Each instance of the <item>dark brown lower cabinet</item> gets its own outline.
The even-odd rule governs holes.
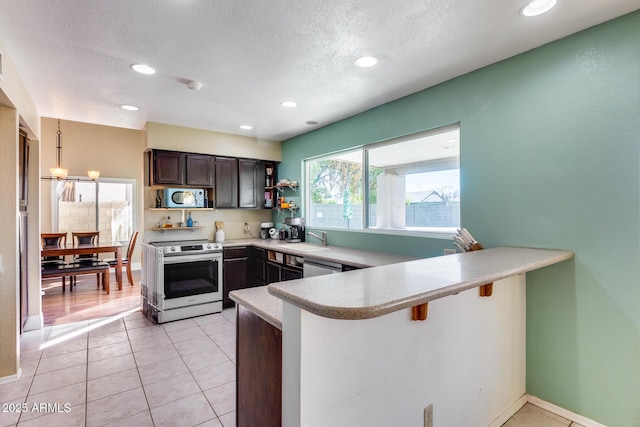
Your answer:
[[[266,282],[267,284],[279,282],[281,281],[281,266],[270,262],[266,262]]]
[[[282,419],[282,332],[247,309],[238,304],[237,309],[237,326],[236,371],[237,375],[236,388],[236,419],[238,427],[252,426],[271,427],[280,427]]]
[[[223,264],[223,308],[229,308],[233,307],[235,303],[229,298],[229,292],[234,290],[243,289],[249,287],[248,278],[248,252],[246,247],[239,247],[237,248],[225,248],[223,252],[224,261]]]

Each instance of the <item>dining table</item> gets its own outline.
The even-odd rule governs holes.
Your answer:
[[[41,251],[41,257],[50,257],[72,255],[78,255],[100,253],[115,253],[115,257],[117,261],[116,266],[116,279],[118,287],[118,290],[122,290],[122,243],[113,241],[115,242],[98,242],[91,244],[68,243],[64,245],[60,245],[42,246]]]

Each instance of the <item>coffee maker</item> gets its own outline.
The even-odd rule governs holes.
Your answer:
[[[305,242],[305,235],[304,218],[297,218],[289,217],[284,219],[284,224],[289,227],[289,235],[287,239],[284,239],[288,242],[294,243],[297,242]]]

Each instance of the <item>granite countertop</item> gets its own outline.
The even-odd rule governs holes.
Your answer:
[[[499,247],[474,252],[430,258],[347,272],[335,275],[314,277],[270,284],[267,288],[270,294],[310,312],[323,317],[350,320],[372,318],[448,296],[501,279],[561,262],[573,257],[572,251],[508,247]]]
[[[355,267],[362,268],[372,267],[415,260],[420,258],[379,252],[359,250],[334,246],[323,246],[307,242],[297,243],[291,243],[284,241],[272,239],[235,239],[231,241],[223,243],[223,248],[250,246],[258,247],[269,250],[273,250],[293,255],[318,259],[335,262]]]
[[[283,241],[271,239],[264,240],[260,239],[236,239],[223,243],[223,248],[254,246],[269,250],[273,250],[297,256],[308,257],[330,261],[361,268],[373,267],[414,260],[419,258],[406,256],[331,246],[324,247],[310,243],[290,243]],[[237,303],[249,309],[264,320],[281,330],[282,308],[282,300],[268,293],[268,286],[262,286],[234,291],[230,292],[230,298]]]
[[[254,287],[230,292],[230,298],[239,304],[248,309],[261,318],[280,330],[282,329],[282,300],[273,296],[268,293],[268,286]]]

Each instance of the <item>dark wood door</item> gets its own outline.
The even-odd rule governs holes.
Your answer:
[[[185,153],[177,152],[153,151],[153,178],[154,184],[161,185],[185,185]]]
[[[213,169],[215,165],[213,156],[193,154],[186,154],[186,184],[201,187],[209,188],[214,187],[214,176]]]
[[[215,160],[215,196],[216,194],[215,206],[219,208],[234,208],[238,207],[238,159],[234,158],[216,157]]]
[[[290,280],[299,279],[303,277],[303,274],[302,270],[284,267],[283,267],[281,271],[281,281],[285,281]]]
[[[223,306],[226,308],[232,307],[236,304],[229,298],[229,292],[234,290],[243,289],[249,287],[247,279],[248,257],[240,258],[225,259],[223,269],[224,286],[223,291]]]
[[[258,184],[257,181],[258,173],[257,166],[258,162],[255,160],[243,159],[239,159],[238,163],[239,177],[239,208],[256,208],[258,205],[258,194],[256,190]]]
[[[270,262],[266,262],[266,283],[268,284],[278,282],[282,281],[281,280],[281,275],[280,277],[281,270],[281,266]]]
[[[238,427],[245,426],[280,427],[282,422],[282,331],[257,316],[249,310],[241,306],[237,310],[237,335],[236,352],[237,358],[236,405],[237,411],[236,418]]]
[[[265,251],[263,248],[252,247],[250,251],[249,262],[249,279],[252,283],[253,286],[262,286],[266,284],[266,274]]]

